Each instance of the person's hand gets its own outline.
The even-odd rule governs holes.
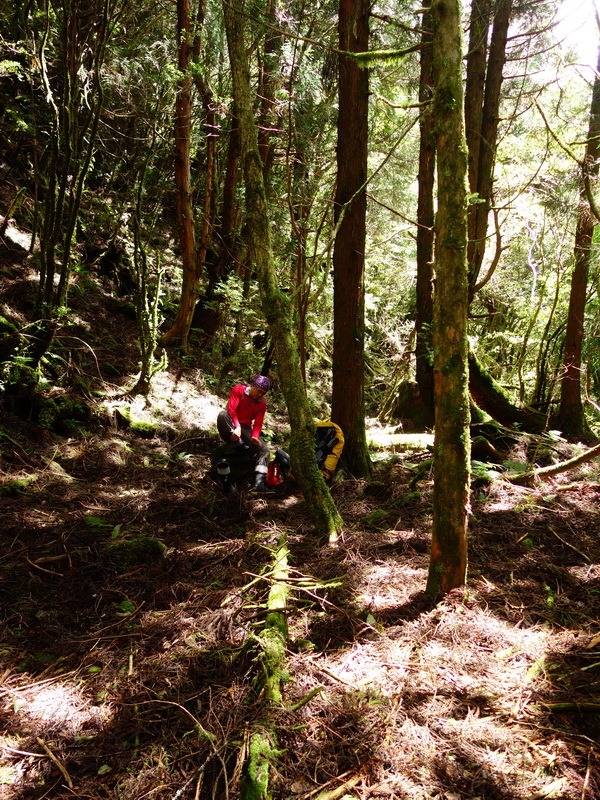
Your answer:
[[[251,442],[255,447],[259,448],[261,447],[261,443],[259,439],[260,438],[255,437],[251,437]]]
[[[233,442],[238,442],[240,439],[240,437],[237,433],[233,432],[232,432],[230,436],[230,441]]]

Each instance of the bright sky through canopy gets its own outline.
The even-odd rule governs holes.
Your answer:
[[[563,0],[558,9],[557,17],[559,21],[556,32],[557,39],[564,40],[565,47],[574,47],[579,54],[582,63],[595,68],[597,61],[598,48],[600,36],[594,10],[595,2],[600,10],[600,0]]]

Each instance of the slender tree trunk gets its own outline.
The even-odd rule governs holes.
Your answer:
[[[111,18],[116,11],[107,0],[88,0],[81,3],[64,3],[55,8],[48,4],[46,14],[55,14],[61,28],[59,65],[60,73],[57,77],[51,75],[46,64],[46,48],[52,23],[48,15],[46,29],[40,40],[37,55],[47,100],[51,107],[52,129],[49,144],[49,163],[46,170],[48,181],[44,189],[43,221],[40,242],[40,279],[35,313],[37,318],[52,318],[57,307],[66,305],[72,249],[82,196],[96,142],[97,129],[103,102],[101,75]],[[55,286],[58,252],[60,256],[59,283]],[[86,102],[82,105],[81,98],[85,93]]]
[[[582,187],[580,191],[574,250],[574,268],[572,273],[567,324],[565,336],[560,405],[555,424],[562,432],[571,437],[578,437],[589,441],[593,435],[586,422],[581,395],[582,348],[584,333],[584,324],[589,268],[594,230],[597,221],[592,215],[585,187],[590,178],[598,175],[598,158],[600,154],[600,80],[599,76],[600,64],[600,49],[599,47],[596,75],[593,87],[586,152],[582,170]]]
[[[249,68],[244,41],[243,15],[239,0],[224,0],[223,5],[234,94],[238,116],[245,187],[246,211],[250,259],[258,275],[263,309],[275,347],[278,368],[291,426],[291,439],[290,454],[294,471],[305,497],[317,534],[335,539],[341,527],[342,522],[314,458],[314,425],[301,373],[296,336],[293,326],[290,300],[280,288],[272,256],[270,234],[270,217],[267,204],[262,162],[260,157],[250,84]]]
[[[424,13],[422,20],[419,102],[422,106],[420,123],[418,190],[416,250],[417,256],[416,300],[416,344],[415,348],[416,368],[416,379],[424,408],[428,416],[427,424],[433,427],[434,419],[433,360],[432,338],[433,300],[434,197],[435,171],[435,137],[432,110],[422,105],[432,102],[433,90],[433,60],[431,22],[430,13]]]
[[[334,323],[332,420],[342,428],[345,438],[343,464],[355,476],[369,477],[371,465],[366,442],[364,399],[364,268],[366,229],[366,199],[368,120],[368,71],[358,66],[357,61],[340,53],[339,60],[339,103],[337,135],[337,181],[335,199],[335,222],[339,223],[334,246]],[[369,40],[369,3],[364,0],[339,0],[339,46],[341,51],[366,52]]]
[[[485,83],[480,129],[475,135],[478,139],[477,156],[477,166],[472,162],[470,172],[470,188],[472,193],[477,194],[478,202],[470,206],[469,247],[468,254],[471,297],[477,289],[477,283],[485,252],[489,213],[493,200],[493,182],[499,118],[500,97],[506,53],[508,27],[512,11],[512,0],[497,0],[494,16]],[[467,98],[467,107],[471,102],[471,98]]]
[[[467,318],[468,310],[467,240],[467,150],[464,129],[461,21],[459,0],[433,0],[431,7],[433,24],[434,110],[438,165],[438,209],[436,221],[436,285],[434,299],[434,354],[435,426],[433,520],[432,542],[427,591],[433,597],[465,584],[467,565],[467,536],[470,478],[470,465]]]
[[[469,24],[469,45],[466,60],[465,103],[465,134],[468,148],[469,170],[469,185],[472,192],[476,190],[480,148],[486,72],[489,28],[491,24],[492,0],[472,0]]]

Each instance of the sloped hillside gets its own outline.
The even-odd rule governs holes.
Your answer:
[[[14,397],[5,397],[0,419],[2,525],[0,685],[0,799],[11,800],[236,798],[247,786],[253,732],[260,729],[272,741],[270,787],[273,798],[439,800],[537,798],[588,800],[600,796],[597,740],[600,735],[600,543],[598,466],[594,463],[530,490],[499,482],[473,490],[469,586],[434,606],[425,595],[431,516],[431,473],[409,483],[428,452],[379,452],[372,482],[340,477],[331,490],[347,527],[335,546],[315,539],[301,494],[225,497],[209,473],[210,453],[217,442],[214,420],[228,388],[210,391],[215,382],[198,357],[180,360],[172,353],[168,371],[157,376],[148,399],[126,395],[136,371],[135,323],[130,306],[101,275],[83,274],[71,289],[76,324],[58,333],[45,399],[67,395],[87,409],[78,419],[37,418]],[[289,550],[285,615],[288,631],[282,703],[265,704],[258,639],[266,618],[265,604],[276,579],[272,557],[284,537]],[[10,324],[24,325],[31,306],[34,276],[24,251],[4,243],[0,263],[1,314]],[[285,442],[285,416],[275,395],[268,426],[275,442]]]

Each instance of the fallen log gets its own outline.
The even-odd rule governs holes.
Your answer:
[[[575,457],[566,461],[546,467],[530,470],[523,473],[506,476],[506,480],[515,485],[530,486],[547,478],[566,472],[594,459],[596,457],[600,455],[600,443],[594,447]]]

